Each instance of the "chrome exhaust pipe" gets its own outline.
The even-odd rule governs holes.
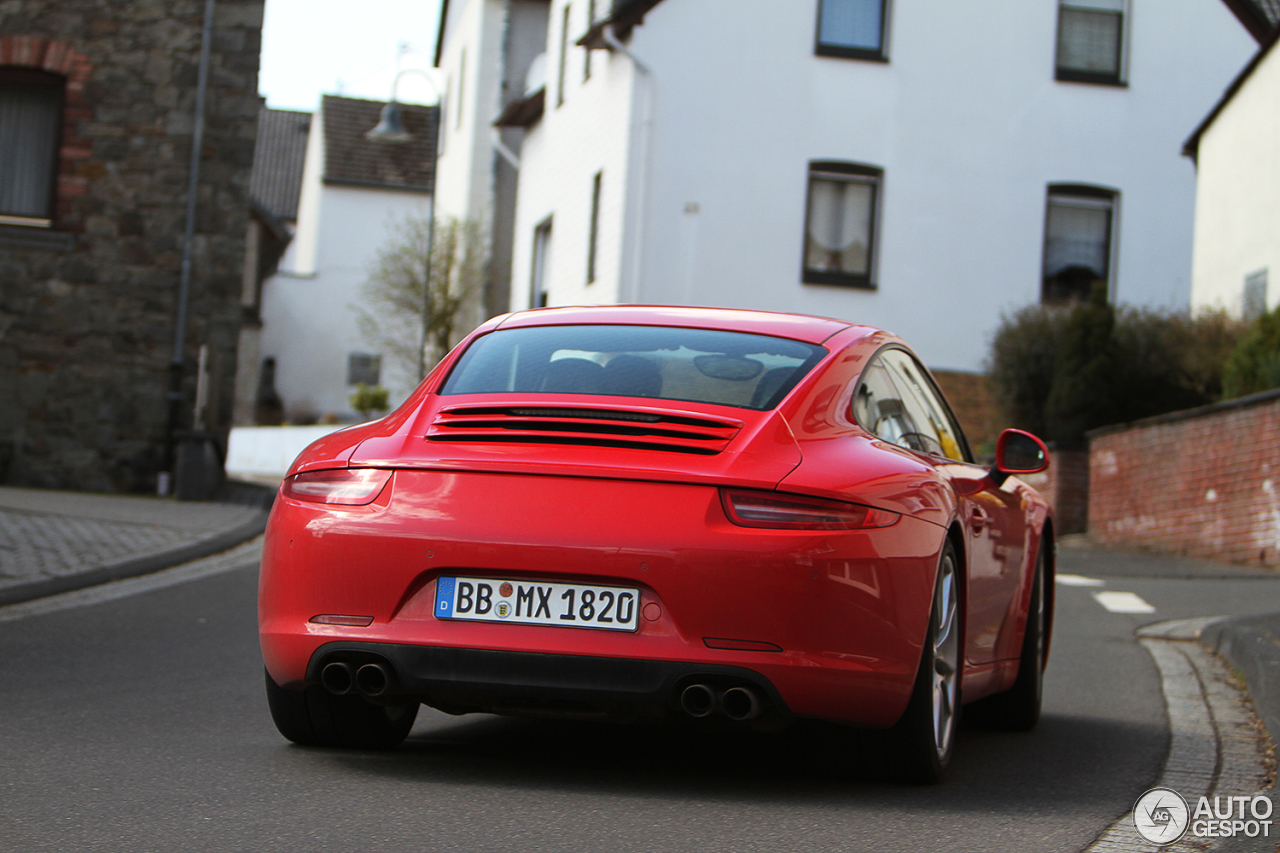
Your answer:
[[[351,693],[355,685],[355,674],[349,664],[341,662],[333,662],[326,665],[321,672],[321,683],[324,688],[334,695],[345,695]]]
[[[356,685],[362,694],[371,697],[377,697],[386,693],[391,684],[391,677],[389,671],[384,665],[377,663],[369,663],[360,667],[356,673]]]
[[[760,716],[763,710],[763,705],[755,691],[744,687],[732,687],[725,691],[721,698],[721,707],[728,718],[735,721],[748,721]]]
[[[680,699],[681,706],[688,715],[695,718],[704,718],[708,716],[716,709],[716,697],[711,688],[704,684],[692,684],[682,691]]]

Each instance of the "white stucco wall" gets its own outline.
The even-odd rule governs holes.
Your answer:
[[[1267,270],[1267,309],[1280,305],[1280,50],[1272,48],[1201,137],[1197,161],[1198,174],[1192,297],[1193,307],[1223,309],[1238,317],[1242,314],[1245,276]]]
[[[584,48],[569,47],[563,104],[559,104],[557,65],[564,3],[553,3],[548,30],[548,79],[545,116],[524,136],[515,228],[511,308],[522,309],[530,306],[534,229],[552,216],[552,232],[547,264],[549,305],[602,304],[624,301],[626,204],[639,198],[627,192],[628,177],[635,174],[629,161],[633,136],[643,122],[640,110],[632,120],[632,103],[643,98],[645,81],[626,57],[606,51],[593,51],[591,79],[583,81]],[[594,175],[602,174],[595,282],[587,283],[590,228]],[[570,45],[586,30],[586,3],[578,2],[571,8]]]
[[[439,68],[447,82],[441,131],[441,154],[437,163],[436,204],[440,215],[487,222],[492,191],[492,123],[498,112],[504,8],[502,0],[456,0],[450,4]]]
[[[905,335],[936,368],[979,369],[1000,314],[1039,300],[1047,185],[1082,182],[1120,191],[1112,296],[1119,302],[1184,307],[1189,300],[1194,188],[1194,167],[1180,155],[1180,146],[1256,47],[1227,7],[1214,0],[1133,0],[1129,14],[1127,87],[1054,81],[1056,4],[979,0],[964,4],[892,3],[888,63],[814,56],[815,3],[739,0],[728,15],[721,0],[672,0],[655,6],[628,44],[654,71],[651,81],[634,74],[626,57],[596,53],[593,78],[581,86],[581,48],[571,49],[566,104],[556,108],[555,68],[563,1],[554,0],[550,17],[547,114],[526,136],[518,206],[511,306],[527,305],[533,225],[553,214],[550,304],[623,300],[737,306],[821,314],[884,326]],[[878,165],[884,171],[874,292],[800,283],[808,162],[818,158]],[[603,166],[608,213],[599,262],[609,273],[592,290],[584,287],[591,176]],[[626,169],[628,218],[611,179],[619,167]],[[628,242],[639,239],[638,286],[632,290]],[[653,98],[650,128],[641,118],[647,85]],[[585,3],[576,2],[576,38],[585,28]]]

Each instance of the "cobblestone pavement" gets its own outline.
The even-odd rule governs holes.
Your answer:
[[[260,506],[213,502],[181,503],[171,499],[77,493],[7,487],[0,487],[0,594],[26,587],[42,592],[55,579],[59,590],[69,588],[76,576],[83,576],[86,582],[99,582],[128,574],[130,564],[149,571],[225,548],[260,532],[266,511]]]

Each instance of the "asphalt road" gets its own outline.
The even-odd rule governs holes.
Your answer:
[[[1108,613],[1094,598],[1095,587],[1058,587],[1057,625],[1041,727],[1024,735],[964,729],[949,779],[939,787],[917,788],[884,781],[867,762],[868,746],[832,728],[812,727],[779,735],[717,734],[473,716],[456,719],[424,708],[406,746],[389,754],[329,751],[291,746],[276,733],[266,710],[255,630],[255,572],[252,566],[123,599],[0,623],[0,850],[214,851],[333,850],[597,851],[1082,850],[1157,778],[1168,745],[1164,707],[1156,666],[1132,637],[1135,626],[1164,619],[1280,610],[1280,578],[1201,566],[1188,569],[1064,552],[1062,570],[1099,578],[1108,590],[1134,592],[1157,609],[1153,614]]]

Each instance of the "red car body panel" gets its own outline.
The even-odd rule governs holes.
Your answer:
[[[1007,688],[1016,674],[1037,550],[1049,519],[1045,501],[1014,477],[998,486],[985,469],[899,448],[865,432],[850,416],[850,396],[865,365],[882,347],[902,345],[889,333],[827,319],[728,310],[616,307],[529,311],[490,320],[447,356],[403,406],[383,420],[331,434],[302,452],[288,474],[342,467],[389,468],[396,473],[371,504],[338,507],[278,496],[269,521],[260,579],[260,634],[267,671],[284,688],[300,688],[319,649],[337,641],[723,665],[751,670],[770,681],[790,714],[877,726],[892,725],[906,707],[923,647],[939,555],[950,536],[964,566],[965,700]],[[761,411],[714,404],[602,396],[502,394],[440,395],[439,388],[460,355],[475,339],[500,329],[582,323],[675,326],[768,334],[825,346],[829,352],[774,410]],[[536,405],[694,416],[730,425],[724,450],[708,455],[577,444],[435,441],[441,419],[467,407]],[[564,581],[637,587],[643,616],[635,633],[551,626],[437,620],[432,613],[437,578],[448,575]],[[730,523],[720,500],[722,486],[770,490],[848,501],[901,514],[892,526],[863,530],[752,529]],[[368,627],[317,624],[308,620],[323,613],[373,617]],[[707,639],[743,641],[776,651],[710,648]]]

